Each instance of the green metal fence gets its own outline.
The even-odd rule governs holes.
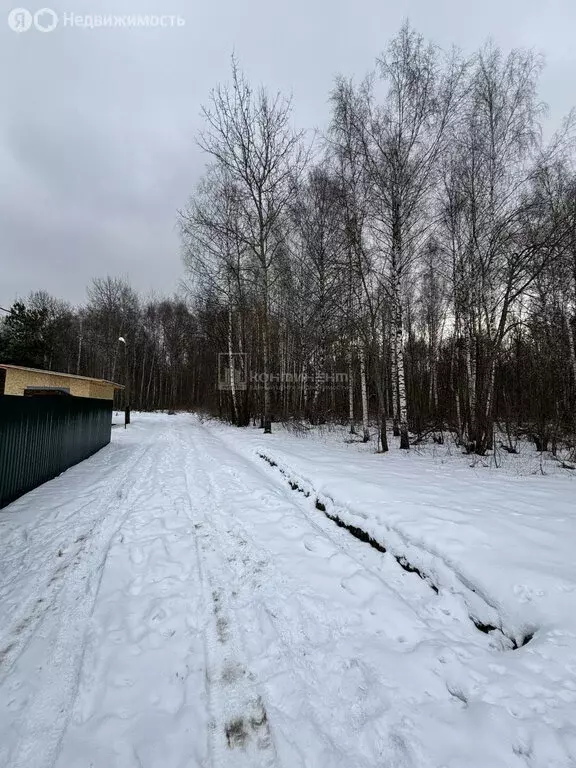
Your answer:
[[[88,398],[56,396],[27,397],[4,395],[0,397],[0,508],[32,489],[56,476],[68,468],[88,457],[110,442],[112,417],[112,401]]]

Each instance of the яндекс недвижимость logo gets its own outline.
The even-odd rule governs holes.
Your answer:
[[[19,33],[26,32],[33,28],[40,32],[51,32],[58,26],[59,20],[57,13],[53,10],[49,8],[43,8],[33,13],[27,9],[23,8],[14,8],[8,15],[8,25],[14,32]]]

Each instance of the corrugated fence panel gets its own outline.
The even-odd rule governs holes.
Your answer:
[[[88,457],[110,442],[112,417],[112,400],[73,397],[53,396],[27,397],[4,395],[0,397],[0,508],[32,489],[56,476],[68,468]]]

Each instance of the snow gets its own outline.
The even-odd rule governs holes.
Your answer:
[[[344,444],[344,432],[304,439],[281,429],[265,437],[258,429],[236,429],[194,417],[135,414],[129,430],[114,429],[112,445],[1,511],[0,518],[0,763],[3,768],[178,768],[182,767],[397,768],[567,768],[576,764],[576,513],[574,479],[560,475],[520,477],[497,470],[474,470],[462,462],[401,453],[377,456],[362,446]],[[360,529],[385,549],[385,553],[354,537],[343,525]],[[486,634],[473,623],[499,627]]]

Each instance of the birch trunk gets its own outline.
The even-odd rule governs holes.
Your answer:
[[[477,447],[477,452],[483,455],[487,449],[492,447],[493,438],[492,407],[494,392],[496,363],[494,359],[491,360],[487,384],[486,398],[483,416],[483,433],[480,437]]]
[[[462,441],[462,424],[461,409],[460,396],[458,384],[457,368],[458,354],[458,338],[459,334],[457,329],[452,346],[451,371],[451,379],[452,389],[455,401],[456,425],[458,443]]]
[[[325,381],[325,370],[324,339],[321,339],[319,348],[314,356],[315,368],[315,385],[313,398],[311,408],[311,414],[313,423],[322,423],[323,421],[321,414],[319,412],[319,404],[321,392]]]
[[[364,347],[360,343],[359,350],[360,369],[361,387],[362,411],[363,437],[363,442],[369,442],[368,410],[367,385],[366,378],[366,359]]]
[[[239,418],[237,400],[236,387],[235,370],[233,348],[233,314],[231,304],[229,304],[228,313],[228,351],[229,359],[230,381],[230,388],[233,407],[234,424],[239,425]]]
[[[467,441],[469,448],[475,444],[476,440],[476,380],[475,367],[472,354],[470,332],[464,332],[464,354],[466,367],[468,391],[468,418]]]
[[[267,274],[265,280],[264,314],[262,331],[263,341],[263,356],[264,378],[264,397],[263,420],[263,425],[264,433],[268,434],[272,432],[271,424],[270,401],[270,389],[269,342],[268,311],[268,295]]]
[[[382,363],[380,368],[379,405],[380,412],[379,417],[380,439],[382,453],[386,453],[389,449],[387,437],[388,390],[388,381],[386,359],[386,352],[388,345],[386,339],[385,318],[383,314],[381,318],[382,324],[382,332],[380,348],[379,352],[382,358]]]
[[[403,337],[402,312],[398,296],[396,299],[396,319],[395,338],[397,369],[398,385],[398,403],[400,434],[400,448],[404,450],[409,450],[407,405],[405,383]]]
[[[566,311],[565,316],[565,321],[568,338],[569,346],[569,351],[572,373],[574,378],[574,382],[576,385],[576,352],[574,335],[571,324],[570,319],[569,313],[570,312]]]
[[[391,369],[392,387],[393,435],[396,437],[400,437],[399,412],[398,380],[398,374],[397,351],[395,339],[394,338],[392,353]]]
[[[350,434],[355,434],[354,415],[354,391],[353,368],[353,348],[351,343],[349,344],[348,367],[348,397],[349,419],[349,430]]]

